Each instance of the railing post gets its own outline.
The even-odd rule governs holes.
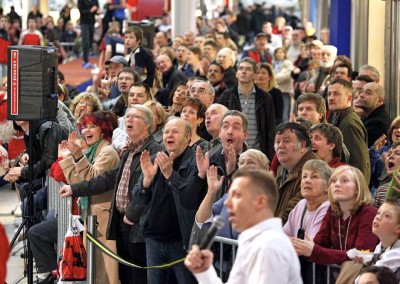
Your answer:
[[[95,273],[96,269],[95,264],[95,248],[94,244],[87,239],[87,283],[90,284],[94,284],[95,282]],[[97,216],[95,215],[91,215],[87,217],[87,231],[93,235],[93,237],[97,238],[97,230],[96,226],[97,222]]]

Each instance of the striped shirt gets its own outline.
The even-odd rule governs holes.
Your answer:
[[[261,147],[259,139],[259,135],[257,127],[256,111],[255,98],[255,88],[253,85],[253,88],[249,96],[243,95],[239,89],[239,97],[242,110],[243,113],[247,116],[248,120],[248,136],[247,143],[249,147],[250,148],[254,149],[261,150]]]

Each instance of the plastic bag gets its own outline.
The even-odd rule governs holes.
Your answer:
[[[80,234],[84,229],[83,225],[79,221],[79,216],[72,215],[72,219],[70,227],[66,234],[62,251],[58,265],[58,278],[62,280],[85,280],[87,273],[87,258],[86,251],[83,244],[82,238]]]

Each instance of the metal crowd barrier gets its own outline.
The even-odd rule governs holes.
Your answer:
[[[231,246],[232,250],[232,254],[231,255],[232,259],[232,263],[234,262],[236,255],[236,250],[238,246],[238,241],[233,239],[220,237],[216,236],[214,241],[216,242],[214,243],[219,243],[220,253],[220,260],[217,267],[219,271],[219,275],[222,280],[223,266],[223,255],[223,251],[224,245],[228,245]],[[340,265],[327,265],[326,282],[324,283],[329,284],[331,283],[331,269],[334,268],[339,268],[340,270]],[[316,284],[316,266],[313,262],[313,284]],[[231,271],[226,271],[229,272]]]
[[[57,234],[58,232],[57,243],[57,259],[59,259],[61,250],[64,242],[64,238],[69,226],[72,200],[72,197],[64,198],[59,197],[59,191],[63,184],[59,183],[51,177],[49,175],[47,179],[48,189],[48,208],[49,212],[54,211],[58,218],[58,229]]]
[[[70,225],[71,220],[70,216],[72,212],[72,197],[64,198],[59,197],[59,191],[63,184],[56,181],[52,177],[48,176],[47,180],[48,190],[48,208],[49,212],[54,211],[58,219],[57,242],[57,259],[61,258],[60,257],[61,251],[63,247],[65,236]],[[87,281],[70,281],[64,282],[60,281],[57,283],[95,283],[95,260],[94,262],[95,250],[93,244],[89,243],[87,247]],[[89,216],[88,230],[96,237],[97,230],[96,227],[96,216]]]

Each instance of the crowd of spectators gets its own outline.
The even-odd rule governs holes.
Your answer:
[[[392,179],[399,182],[400,175],[394,173],[400,165],[400,119],[389,116],[385,108],[385,94],[377,68],[366,64],[354,71],[350,59],[329,43],[326,28],[317,33],[310,22],[300,22],[293,13],[282,14],[266,13],[260,5],[221,12],[220,17],[208,20],[199,16],[196,30],[170,38],[171,24],[167,12],[156,28],[152,50],[144,44],[144,31],[138,26],[123,27],[120,10],[125,1],[116,1],[106,7],[110,17],[98,40],[100,53],[99,72],[93,72],[93,84],[85,92],[77,93],[62,73],[58,74],[59,107],[57,119],[35,122],[35,136],[28,132],[29,122],[20,121],[13,123],[6,120],[6,96],[1,96],[0,141],[12,163],[0,165],[5,169],[4,182],[15,182],[20,189],[27,180],[28,160],[32,158],[41,180],[49,169],[54,179],[68,183],[59,191],[62,197],[79,197],[79,204],[74,206],[75,213],[84,216],[95,213],[100,216],[98,230],[104,242],[126,260],[144,266],[160,265],[184,257],[192,244],[191,231],[202,231],[215,214],[227,219],[220,236],[236,239],[242,233],[231,228],[232,215],[226,200],[230,198],[231,177],[241,168],[256,169],[273,174],[278,192],[276,206],[272,206],[274,216],[280,218],[285,232],[298,256],[304,283],[312,283],[312,263],[317,264],[316,278],[323,283],[324,264],[340,264],[343,268],[336,283],[352,283],[361,271],[361,260],[346,253],[351,249],[375,251],[375,256],[369,264],[379,268],[364,271],[359,278],[360,284],[367,276],[379,278],[381,266],[389,267],[399,280],[400,252],[398,247],[400,216],[399,201],[385,198]],[[70,21],[70,6],[65,6],[56,25],[50,16],[42,16],[35,6],[27,20],[28,30],[18,31],[14,28],[22,19],[0,16],[1,47],[12,44],[53,44],[58,48],[61,63],[70,51],[62,42],[75,42],[72,49],[73,56],[81,56],[77,41],[82,40],[83,68],[91,68],[88,57],[94,35],[94,16],[102,12],[96,1],[78,0],[79,9],[87,13],[78,31]],[[166,270],[151,269],[146,271],[122,265],[109,264],[109,259],[99,256],[95,259],[103,269],[96,277],[102,283],[128,283],[197,283],[182,262]],[[57,217],[40,223],[43,218],[39,218],[27,235],[34,243],[33,252],[42,281],[51,278],[50,272],[56,268],[55,252],[47,254],[56,238],[43,238],[56,233]],[[15,147],[24,150],[20,142],[37,139],[34,157],[15,155]],[[222,262],[225,281],[229,278],[231,251],[223,251],[223,259],[216,258],[215,263]],[[6,62],[0,54],[0,75],[5,76]],[[3,80],[2,95],[7,90]]]

